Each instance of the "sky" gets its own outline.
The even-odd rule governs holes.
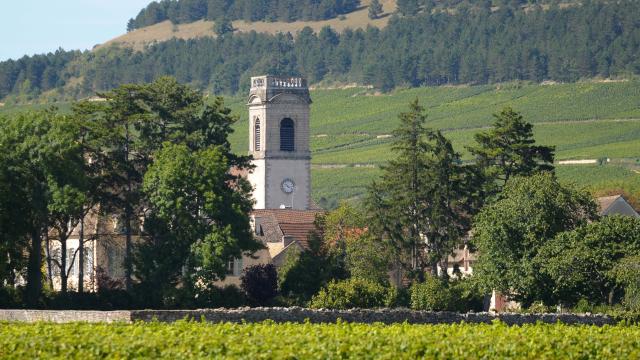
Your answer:
[[[23,56],[51,52],[61,47],[66,50],[84,49],[91,49],[94,45],[102,43],[126,32],[127,20],[136,16],[139,11],[152,1],[148,0],[0,0],[0,61],[8,59],[16,59]]]

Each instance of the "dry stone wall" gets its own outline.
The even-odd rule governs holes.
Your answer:
[[[58,323],[81,322],[101,323],[124,322],[131,322],[131,311],[68,311],[46,310],[0,310],[0,321],[21,322],[51,322]]]
[[[287,322],[300,323],[308,321],[312,323],[334,323],[341,319],[341,321],[360,323],[381,323],[390,324],[395,323],[428,324],[481,323],[489,324],[496,320],[512,325],[534,324],[538,322],[601,326],[615,323],[614,319],[604,315],[550,314],[523,314],[465,313],[413,311],[408,309],[386,309],[318,310],[293,307],[291,308],[254,308],[191,310],[149,310],[101,312],[97,311],[51,311],[29,310],[0,310],[0,321],[12,321],[31,322],[42,321],[63,323],[64,322],[125,322],[148,321],[173,322],[186,319],[199,321],[203,320],[214,323],[223,322],[259,322],[270,320],[279,323]]]

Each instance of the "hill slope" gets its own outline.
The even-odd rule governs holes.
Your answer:
[[[572,84],[540,85],[517,83],[479,86],[431,87],[398,90],[382,95],[370,89],[360,88],[325,90],[312,90],[311,136],[313,193],[314,199],[323,206],[332,207],[340,200],[361,196],[370,182],[380,173],[379,167],[395,155],[389,150],[393,139],[388,136],[398,124],[397,114],[406,110],[410,101],[416,98],[427,108],[429,126],[445,130],[446,136],[451,139],[456,150],[462,153],[464,159],[471,159],[463,147],[472,143],[474,134],[492,124],[492,114],[508,105],[521,112],[527,121],[534,123],[536,140],[542,144],[556,146],[557,160],[611,158],[609,165],[558,166],[558,173],[561,179],[597,190],[604,188],[619,188],[640,194],[640,85],[640,81],[618,82],[584,82]],[[248,126],[246,99],[243,95],[225,98],[226,103],[239,118],[230,139],[234,152],[246,153],[248,146]],[[44,105],[24,107],[6,106],[0,108],[0,115],[6,115],[30,108],[43,109]],[[59,103],[61,111],[69,111],[69,103]]]
[[[386,17],[379,21],[388,21],[387,26],[337,32],[329,27],[316,32],[306,27],[295,34],[240,32],[219,37],[201,36],[202,31],[210,31],[211,23],[203,22],[176,26],[176,34],[170,24],[158,24],[157,28],[163,35],[153,35],[152,28],[132,33],[127,41],[133,46],[143,47],[151,39],[170,38],[139,51],[120,46],[106,46],[91,52],[63,52],[22,58],[16,61],[0,62],[0,102],[28,101],[43,96],[66,99],[91,96],[96,92],[108,90],[125,83],[149,82],[160,76],[172,75],[182,82],[216,94],[246,93],[250,77],[258,74],[303,75],[312,84],[355,83],[373,86],[384,91],[406,86],[478,84],[500,83],[516,80],[573,82],[593,78],[632,78],[640,73],[640,8],[635,0],[619,0],[614,2],[592,1],[569,7],[543,7],[459,8],[455,10],[419,11],[417,15]],[[268,31],[273,32],[300,27],[305,23],[259,23]],[[363,9],[351,14],[367,21]]]
[[[410,101],[416,98],[427,108],[428,126],[445,130],[445,135],[452,140],[455,149],[463,154],[463,158],[469,160],[470,156],[464,147],[473,143],[473,135],[491,125],[493,121],[492,115],[507,105],[522,113],[526,120],[535,124],[534,130],[537,143],[556,146],[556,160],[610,158],[610,163],[605,166],[559,166],[558,173],[561,179],[597,190],[607,188],[619,188],[640,194],[640,81],[617,82],[584,82],[572,84],[539,85],[518,83],[480,86],[436,87],[397,90],[383,95],[361,88],[312,91],[311,138],[314,199],[323,206],[332,207],[340,200],[361,196],[370,182],[379,174],[378,167],[395,156],[390,148],[393,139],[388,136],[398,124],[397,113],[406,110]],[[248,123],[244,97],[227,98],[227,105],[241,117],[231,138],[234,151],[244,153],[248,148]]]
[[[353,29],[364,29],[368,26],[383,28],[387,25],[390,14],[396,9],[396,0],[381,0],[384,11],[381,17],[377,19],[369,19],[368,14],[368,6],[371,0],[362,0],[362,5],[358,10],[344,15],[340,18],[317,21],[301,21],[287,22],[277,21],[271,22],[261,21],[247,22],[243,20],[232,21],[236,33],[245,33],[253,31],[270,34],[283,33],[290,33],[294,34],[307,26],[318,33],[324,26],[329,26],[336,31],[341,32],[348,28]],[[186,40],[204,37],[216,37],[214,30],[215,21],[201,20],[183,24],[173,24],[169,19],[160,23],[134,30],[98,46],[97,49],[113,45],[117,45],[132,48],[136,50],[141,50],[150,45],[172,39],[181,39]]]

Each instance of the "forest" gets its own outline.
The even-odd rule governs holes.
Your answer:
[[[262,20],[271,21],[322,20],[333,18],[341,14],[352,12],[360,5],[360,0],[234,0],[163,0],[158,2],[154,2],[142,9],[136,17],[129,20],[127,27],[127,32],[168,20],[174,23],[186,23],[204,19],[209,20],[216,20],[224,17],[233,20],[242,19],[248,22]]]
[[[55,100],[92,96],[95,92],[110,90],[123,83],[147,83],[161,76],[170,75],[199,89],[218,94],[233,94],[247,89],[250,76],[263,73],[304,75],[312,85],[321,82],[353,82],[373,86],[384,91],[399,87],[453,84],[484,84],[518,80],[571,82],[586,78],[632,77],[640,72],[640,9],[635,1],[623,0],[609,3],[590,1],[578,6],[503,6],[497,9],[459,7],[456,12],[435,11],[431,12],[419,11],[413,15],[393,15],[387,27],[350,30],[339,33],[327,27],[316,33],[308,27],[295,34],[230,33],[223,36],[186,40],[172,40],[152,45],[142,52],[126,48],[112,47],[86,52],[60,50],[54,53],[0,62],[0,98],[8,102],[25,102],[44,95]]]

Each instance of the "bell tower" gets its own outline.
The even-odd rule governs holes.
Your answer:
[[[248,102],[249,114],[249,152],[253,157],[254,171],[247,177],[254,188],[253,195],[256,202],[254,209],[273,209],[288,208],[298,210],[306,210],[310,208],[310,164],[311,156],[309,146],[309,121],[311,100],[306,81],[298,77],[287,77],[261,76],[252,78],[250,94]]]

